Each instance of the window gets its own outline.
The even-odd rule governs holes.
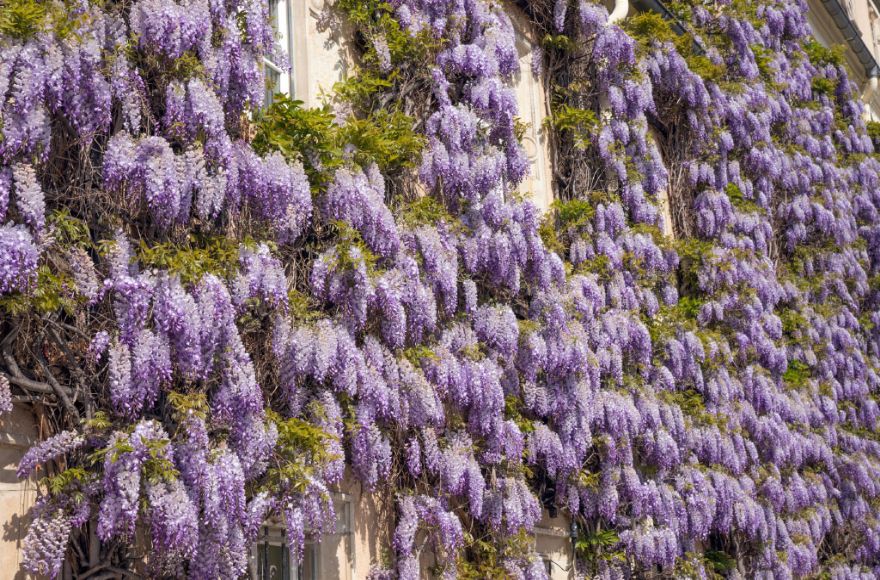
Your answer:
[[[343,494],[333,494],[337,519],[335,532],[327,533],[320,537],[310,537],[307,531],[302,561],[298,566],[292,562],[283,523],[275,520],[266,523],[261,529],[251,555],[250,567],[252,580],[342,580],[354,577],[354,544],[352,518],[352,506],[350,498]],[[350,576],[345,563],[347,558],[350,569]],[[322,571],[322,560],[326,565]]]
[[[255,548],[252,554],[252,580],[319,580],[319,546],[316,542],[307,540],[303,556],[303,560],[297,567],[291,564],[290,553],[283,528],[276,525],[265,525],[262,529]]]
[[[266,86],[264,106],[270,106],[276,93],[292,94],[292,75],[290,69],[292,45],[290,0],[269,0],[269,16],[276,32],[276,46],[273,54],[267,55],[264,59]]]
[[[266,83],[266,91],[264,103],[266,107],[270,106],[273,103],[275,94],[281,92],[281,71],[274,66],[270,62],[266,61],[265,79]]]

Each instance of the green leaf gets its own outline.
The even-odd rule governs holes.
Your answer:
[[[804,386],[811,377],[812,374],[810,366],[805,363],[798,360],[790,360],[786,370],[782,377],[784,382],[790,387],[797,388]]]
[[[168,242],[149,245],[142,239],[138,248],[137,261],[145,266],[165,270],[178,276],[183,284],[187,285],[196,283],[206,274],[213,274],[223,279],[227,279],[234,275],[238,268],[239,246],[235,240],[222,236],[190,236],[187,240],[181,243]]]
[[[552,114],[545,122],[558,131],[570,133],[576,148],[584,150],[590,145],[599,126],[598,117],[594,111],[575,107],[568,104],[557,105],[552,110]]]
[[[802,45],[811,63],[818,67],[829,65],[841,66],[844,61],[845,48],[841,45],[837,45],[827,48],[814,39],[811,38]]]
[[[48,490],[53,494],[59,494],[68,491],[68,488],[82,484],[92,479],[95,475],[80,467],[71,467],[54,476],[47,478],[46,482]]]
[[[49,8],[49,3],[35,0],[6,0],[0,4],[0,34],[23,40],[33,37],[44,27]]]
[[[707,562],[709,562],[715,572],[719,574],[724,574],[733,570],[736,568],[736,560],[730,555],[723,551],[710,549],[705,551],[705,558]]]

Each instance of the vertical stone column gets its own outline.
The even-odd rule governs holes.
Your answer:
[[[674,232],[671,203],[670,188],[673,187],[673,180],[671,175],[666,188],[659,192],[656,201],[663,219],[663,235],[670,238],[675,238]],[[655,129],[649,126],[647,138],[662,154],[663,149],[660,147],[657,133]],[[666,165],[666,160],[664,159],[664,165]]]
[[[349,48],[353,33],[348,27],[340,24],[338,19],[330,20],[329,26],[323,16],[326,9],[326,0],[301,0],[292,3],[291,44],[292,50],[291,59],[292,67],[293,97],[304,102],[308,108],[322,105],[321,92],[330,93],[335,83],[344,79],[349,73],[353,65],[352,53]]]
[[[572,566],[572,545],[570,535],[570,520],[566,517],[561,515],[551,518],[545,510],[542,519],[534,531],[535,543],[535,551],[544,559],[545,565],[549,562],[549,569],[548,580],[567,580],[574,577]]]
[[[553,202],[552,175],[548,138],[542,123],[548,115],[546,94],[542,80],[534,77],[531,71],[533,52],[539,44],[533,25],[522,11],[508,2],[505,7],[513,23],[516,35],[516,43],[520,66],[520,74],[515,78],[514,88],[518,104],[520,120],[526,124],[525,134],[521,140],[530,161],[530,172],[520,186],[520,191],[530,196],[534,204],[542,211],[546,211]]]

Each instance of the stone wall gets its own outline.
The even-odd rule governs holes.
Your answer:
[[[508,4],[508,11],[513,22],[516,33],[516,45],[519,57],[520,73],[516,78],[514,87],[519,107],[520,121],[526,126],[522,141],[531,164],[530,173],[519,187],[522,192],[529,195],[535,205],[542,211],[546,211],[553,201],[551,155],[549,149],[549,143],[543,121],[548,115],[548,104],[543,80],[532,74],[531,66],[535,49],[538,45],[538,40],[533,26],[527,17],[518,7]]]
[[[28,513],[36,498],[35,484],[31,480],[19,481],[16,475],[18,463],[27,449],[39,440],[37,423],[32,412],[23,406],[16,405],[12,412],[0,417],[0,519],[3,525],[0,537],[0,572],[0,577],[19,579],[30,577],[21,570],[21,546],[27,530]]]
[[[327,93],[331,92],[335,83],[345,78],[352,68],[352,53],[349,45],[352,33],[337,21],[325,18],[326,0],[299,0],[292,3],[292,52],[291,56],[293,93],[295,98],[304,102],[308,108],[322,105],[322,92]]]

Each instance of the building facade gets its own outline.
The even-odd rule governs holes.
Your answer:
[[[851,79],[859,88],[865,107],[865,113],[868,119],[874,121],[880,120],[880,92],[877,87],[880,80],[880,12],[880,3],[876,0],[808,0],[808,20],[816,39],[826,47],[839,46],[843,48]]]
[[[363,492],[353,478],[348,478],[334,499],[337,513],[337,531],[309,544],[303,563],[297,569],[288,564],[282,528],[269,524],[264,529],[264,539],[253,551],[253,577],[262,580],[349,580],[365,578],[373,564],[381,561],[382,537],[390,537],[391,531],[377,528],[383,509],[389,509],[379,498]],[[290,56],[290,70],[275,77],[274,91],[285,93],[309,106],[320,106],[335,83],[343,79],[352,67],[352,54],[344,31],[327,29],[322,23],[326,0],[272,0],[281,45]],[[880,91],[876,85],[880,76],[880,0],[809,0],[809,21],[817,40],[827,47],[838,46],[842,48],[851,79],[860,88],[868,120],[880,120]],[[553,203],[551,154],[543,123],[548,114],[549,103],[543,82],[531,74],[532,55],[539,41],[523,9],[528,0],[507,1],[507,8],[517,34],[517,47],[521,72],[514,80],[521,121],[526,128],[522,141],[531,162],[531,172],[519,187],[543,212]],[[543,558],[549,579],[560,580],[574,577],[570,523],[563,516],[552,517],[545,511],[543,520],[534,532],[535,551]],[[646,9],[665,13],[665,6],[656,0],[610,1],[605,2],[613,21]],[[672,235],[669,197],[660,200],[667,235]],[[422,560],[423,573],[428,577],[432,562],[427,553]]]
[[[289,563],[283,528],[272,521],[263,527],[261,540],[252,552],[252,577],[261,580],[352,580],[365,578],[373,565],[382,561],[382,545],[387,546],[393,530],[380,528],[382,511],[393,508],[393,502],[365,492],[352,476],[347,478],[334,498],[337,518],[336,531],[308,544],[302,564],[295,567]],[[353,53],[344,27],[330,26],[325,22],[326,0],[271,0],[270,4],[278,33],[279,52],[289,54],[289,68],[267,61],[267,69],[278,73],[270,76],[274,85],[267,87],[267,103],[271,103],[273,93],[284,93],[310,107],[321,106],[336,83],[344,79],[353,66]],[[539,39],[524,11],[511,1],[507,7],[516,32],[516,45],[521,70],[514,80],[521,124],[525,129],[522,141],[531,165],[529,175],[520,186],[521,193],[529,196],[542,211],[548,210],[553,199],[551,159],[548,139],[542,124],[548,113],[548,100],[542,81],[530,72],[533,53]],[[551,580],[571,578],[572,549],[569,524],[563,517],[551,517],[547,513],[535,532],[535,550],[541,555]],[[424,553],[421,563],[425,576],[429,577],[433,562],[430,554]]]
[[[333,496],[337,519],[336,531],[308,544],[303,563],[295,567],[289,560],[284,529],[276,522],[266,522],[251,555],[252,578],[279,580],[349,580],[365,578],[373,564],[381,562],[391,530],[382,528],[383,512],[394,508],[391,499],[365,492],[350,476]],[[278,47],[274,56],[265,60],[268,81],[265,102],[270,103],[276,93],[287,94],[311,107],[321,105],[335,83],[345,78],[354,63],[346,29],[325,22],[325,0],[269,0],[272,16],[278,31]],[[880,121],[880,92],[877,85],[880,74],[880,11],[877,0],[809,0],[809,20],[817,39],[827,46],[842,45],[852,80],[861,88],[867,118]],[[543,123],[548,114],[548,100],[542,81],[530,73],[533,52],[539,41],[521,7],[512,1],[507,6],[517,33],[517,48],[521,70],[514,83],[524,130],[523,140],[531,165],[530,174],[520,188],[544,212],[553,202],[551,154]],[[7,571],[20,569],[20,549],[28,510],[35,498],[34,481],[17,481],[15,468],[26,448],[41,438],[40,423],[33,409],[22,406],[0,420],[0,456],[4,462],[0,476],[0,517],[4,523],[0,564]],[[573,548],[569,521],[546,512],[534,535],[536,551],[542,556],[550,579],[559,580],[572,577]],[[638,10],[662,9],[662,4],[655,1],[628,2],[608,2],[609,11],[619,17]],[[422,563],[426,575],[433,562],[426,551]],[[26,577],[21,571],[15,577]]]

